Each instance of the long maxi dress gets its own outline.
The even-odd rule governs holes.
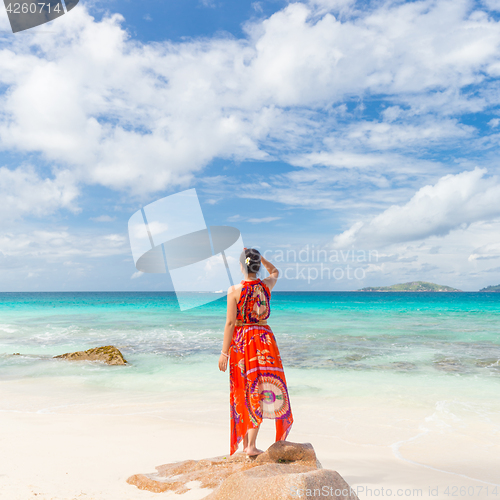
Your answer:
[[[279,351],[274,334],[267,322],[270,312],[270,289],[261,279],[242,281],[243,286],[237,308],[236,324],[229,351],[230,377],[230,394],[231,426],[230,455],[234,454],[248,430],[259,426],[264,418],[275,419],[276,427],[276,441],[285,440],[290,431],[293,420],[285,376]]]

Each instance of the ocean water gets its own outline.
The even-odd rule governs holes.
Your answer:
[[[500,389],[500,293],[440,293],[274,292],[272,296],[270,324],[276,336],[283,360],[291,399],[331,400],[336,397],[378,397],[416,406],[445,400],[459,402],[467,413],[490,414],[497,412]],[[227,373],[223,375],[217,368],[225,319],[225,298],[189,311],[180,312],[173,292],[82,293],[0,293],[0,382],[44,380],[47,389],[44,398],[53,398],[53,403],[80,401],[84,394],[88,398],[121,394],[137,399],[182,401],[191,398],[208,398],[228,391]],[[103,345],[116,345],[130,364],[124,366],[108,366],[103,364],[52,359],[54,355]],[[0,400],[0,410],[41,409],[41,400]]]
[[[476,493],[476,487],[499,488],[500,445],[500,293],[311,293],[273,292],[269,322],[277,339],[284,365],[294,422],[289,441],[313,443],[324,467],[341,471],[351,486],[368,485],[396,488],[412,484],[425,489],[439,485],[465,485]],[[112,421],[138,436],[149,435],[150,429],[173,428],[189,443],[190,454],[185,457],[180,449],[177,459],[192,458],[206,432],[219,437],[212,456],[229,451],[229,374],[217,370],[226,313],[225,297],[199,308],[180,312],[174,293],[0,293],[0,417],[27,423],[30,436],[43,431],[55,437],[59,423],[66,421],[76,434],[92,426]],[[129,364],[121,366],[53,359],[54,355],[111,344],[119,348]],[[274,424],[267,420],[259,434],[259,446],[264,449],[274,441]],[[489,500],[495,496],[481,493],[473,498]],[[158,442],[160,449],[171,444]]]

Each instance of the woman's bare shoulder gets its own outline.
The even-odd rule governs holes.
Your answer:
[[[231,285],[228,289],[228,295],[234,295],[238,297],[239,297],[242,288],[242,284],[241,283],[236,285]]]

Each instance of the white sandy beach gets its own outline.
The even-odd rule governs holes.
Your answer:
[[[47,396],[47,382],[36,378],[0,382],[0,447],[0,498],[8,500],[26,500],[32,498],[44,500],[125,500],[169,498],[201,498],[210,492],[196,489],[181,497],[172,493],[154,493],[140,490],[125,481],[135,473],[153,473],[157,465],[188,459],[198,459],[227,454],[229,439],[229,412],[226,393],[210,402],[190,397],[174,402],[159,402],[157,396],[115,394],[111,399],[109,392],[98,394],[78,390],[70,395],[71,387],[55,387],[52,396]],[[494,484],[499,484],[500,449],[498,431],[498,415],[458,420],[454,413],[451,417],[446,402],[440,402],[432,412],[424,405],[412,408],[406,402],[361,398],[327,398],[323,401],[301,396],[293,400],[295,422],[288,440],[312,443],[323,467],[338,471],[363,500],[383,496],[449,499],[453,497],[487,499],[500,498],[500,485],[494,494]],[[274,442],[274,424],[267,419],[262,426],[258,444],[263,450]]]

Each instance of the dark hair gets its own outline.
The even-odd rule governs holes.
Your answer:
[[[249,248],[251,249],[245,249],[241,254],[240,258],[240,262],[244,267],[248,273],[255,273],[259,272],[261,265],[261,256],[260,252],[256,249]],[[245,262],[248,257],[250,260],[248,266]]]

